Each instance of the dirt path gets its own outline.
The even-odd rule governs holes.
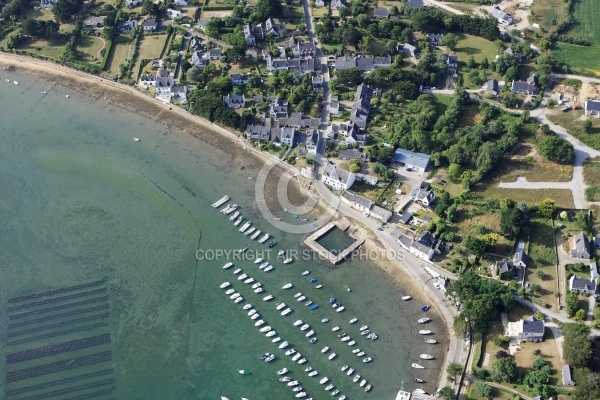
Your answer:
[[[102,60],[103,58],[103,53],[101,53],[105,50],[106,46],[106,41],[104,38],[100,37],[99,39],[101,40],[103,44],[101,48],[98,52],[96,56],[98,60]]]

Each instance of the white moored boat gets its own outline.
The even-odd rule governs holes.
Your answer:
[[[340,327],[338,326],[336,326],[332,328],[333,333],[334,332],[339,331]]]
[[[322,384],[324,384],[330,380],[326,377],[325,377],[321,379],[319,383]]]
[[[337,355],[336,353],[331,353],[328,358],[329,360],[333,360]]]
[[[351,324],[353,324],[357,322],[359,320],[355,317],[353,318],[348,322]]]
[[[301,273],[303,274],[301,275],[306,276],[310,274],[310,271],[307,270]]]
[[[301,353],[297,353],[292,357],[292,361],[296,361],[302,357]]]
[[[242,296],[239,297],[234,300],[234,303],[239,303],[245,300],[244,299]],[[259,314],[254,314],[257,315]]]
[[[285,341],[281,343],[278,347],[281,349],[282,349],[286,348],[289,344],[289,342]]]
[[[430,321],[431,319],[427,317],[422,318],[418,319],[418,323],[420,324],[424,324]]]
[[[265,321],[261,319],[262,320],[257,321],[255,324],[256,327],[258,327],[264,324],[265,322]]]
[[[282,288],[283,289],[289,289],[294,285],[291,283],[287,283],[283,285]]]
[[[228,289],[225,293],[225,294],[230,295],[235,292],[235,289],[232,288]]]
[[[259,315],[261,314],[257,313],[253,315],[249,318],[252,320],[258,319],[261,316]]]
[[[260,287],[256,289],[255,288],[254,293],[261,293],[265,290],[261,287]]]
[[[243,217],[241,216],[234,222],[234,226],[236,226],[236,227],[241,224],[242,220],[243,222]]]
[[[265,336],[267,337],[271,337],[276,335],[276,331],[272,330],[272,331],[267,332]]]
[[[249,275],[247,275],[245,273],[241,274],[238,278],[238,280],[244,280],[249,277],[247,276]]]
[[[264,260],[261,258],[257,258],[254,262],[254,264],[259,264]]]
[[[303,295],[299,297],[298,296],[297,301],[298,301],[300,302],[305,300],[307,298]]]
[[[227,269],[233,266],[234,264],[231,262],[226,263],[223,267],[223,269]]]
[[[257,230],[252,234],[251,239],[254,240],[263,232],[261,230]]]
[[[401,300],[402,299],[404,301],[410,300],[411,298],[411,296],[405,295],[407,296],[402,296]]]
[[[299,292],[295,294],[294,297],[297,298],[303,295],[301,294],[303,293]]]
[[[213,202],[212,207],[217,208],[224,204],[225,203],[230,200],[229,196],[226,195],[214,203]]]
[[[368,329],[368,325],[365,325],[361,327],[360,326],[359,331],[361,331],[361,332],[366,330]]]
[[[295,326],[299,326],[303,324],[304,322],[302,320],[298,320],[294,322],[293,325]]]
[[[329,347],[327,346],[326,346],[320,351],[323,353],[325,353],[329,351]]]
[[[279,375],[283,375],[287,373],[288,371],[288,369],[286,368],[284,368],[280,370],[276,373]]]
[[[232,273],[236,274],[240,273],[242,271],[241,268],[238,268]]]
[[[243,310],[247,310],[252,308],[252,305],[248,303],[249,304],[247,304],[243,306]]]
[[[291,350],[287,350],[285,353],[285,355],[289,356],[297,352],[296,351],[295,349],[289,349]]]
[[[350,367],[347,372],[347,375],[350,376],[354,373],[355,370],[353,370],[355,369]]]
[[[419,330],[419,334],[424,335],[428,335],[432,333],[432,331],[428,330]]]
[[[276,309],[279,311],[286,307],[286,304],[284,303],[279,303],[276,305]]]
[[[308,375],[309,377],[316,376],[318,373],[318,371],[315,370],[311,371]]]
[[[240,216],[240,212],[239,211],[235,211],[235,213],[230,217],[230,221],[234,221],[235,220]]]
[[[436,339],[430,338],[426,339],[425,338],[425,342],[429,344],[435,344],[437,343]]]
[[[364,363],[368,363],[372,361],[373,359],[371,357],[367,357],[363,359],[363,361]]]
[[[252,223],[252,222],[249,221],[245,223],[239,230],[239,232],[243,233],[249,228]]]
[[[283,311],[281,313],[282,316],[286,316],[287,315],[291,312],[292,312],[292,309],[290,308],[288,308]]]
[[[275,268],[271,265],[268,265],[263,271],[268,273],[269,272]]]
[[[343,306],[339,306],[341,307],[336,308],[336,312],[339,313],[345,310],[345,307]]]
[[[292,262],[294,260],[290,257],[286,258],[283,262],[285,263],[283,264],[288,264]]]
[[[255,227],[251,227],[243,233],[245,234],[243,235],[248,236],[253,233],[256,229]]]
[[[312,337],[310,336],[314,335],[314,330],[311,330],[304,336],[308,337]]]
[[[428,360],[432,360],[434,357],[432,355],[426,354],[420,354],[420,359]]]
[[[414,368],[419,369],[423,369],[424,367],[417,363],[413,363],[410,365]]]
[[[266,327],[262,327],[259,331],[259,332],[264,333],[272,330],[273,329],[269,326],[264,326]]]
[[[262,286],[263,285],[259,282],[257,282],[252,285],[252,289],[255,289]]]
[[[226,287],[230,286],[230,282],[223,282],[220,286],[220,288],[228,288]]]
[[[249,284],[254,282],[254,278],[251,277],[247,278],[244,282],[245,284]]]
[[[259,243],[261,243],[261,244],[267,241],[270,237],[270,236],[267,232],[264,236],[259,239]]]
[[[307,330],[310,326],[309,324],[305,324],[303,325],[302,325],[300,329],[303,331]]]
[[[264,297],[263,300],[264,301],[269,301],[273,299],[274,297],[272,295],[268,295]]]
[[[269,263],[267,262],[262,263],[259,267],[259,269],[263,269],[269,265]]]

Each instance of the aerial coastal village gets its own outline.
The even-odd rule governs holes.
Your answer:
[[[600,400],[600,304],[598,263],[600,259],[600,16],[597,2],[589,0],[467,0],[450,2],[431,0],[89,0],[0,0],[0,54],[42,60],[92,75],[105,82],[123,85],[160,104],[166,112],[186,112],[234,134],[244,147],[272,161],[284,163],[302,185],[327,204],[340,203],[339,211],[370,230],[373,237],[406,255],[405,262],[438,305],[446,310],[452,341],[437,389],[405,391],[399,380],[397,400],[461,399]],[[421,364],[413,363],[415,377],[405,378],[418,383]],[[18,84],[3,71],[1,85]]]

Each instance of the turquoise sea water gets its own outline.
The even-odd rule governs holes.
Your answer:
[[[424,299],[404,303],[399,299],[406,291],[384,271],[367,261],[347,261],[335,269],[322,262],[297,260],[288,266],[275,259],[278,249],[302,250],[303,236],[279,232],[255,209],[254,181],[246,178],[258,172],[237,153],[241,149],[220,149],[164,125],[160,114],[153,117],[125,110],[122,106],[100,96],[86,96],[24,75],[12,74],[19,86],[0,81],[0,300],[2,308],[1,340],[18,342],[3,347],[4,398],[98,399],[219,399],[222,395],[234,399],[292,399],[294,392],[277,380],[276,371],[287,366],[313,399],[332,398],[317,381],[325,375],[349,399],[393,399],[403,380],[406,389],[414,389],[414,376],[430,381],[424,388],[433,389],[447,346],[444,336],[435,335],[443,344],[426,345],[417,333],[421,326],[416,323]],[[250,261],[234,261],[244,272],[262,283],[266,291],[257,295],[229,271],[221,268],[227,259],[195,261],[201,231],[200,249],[231,251],[247,245],[251,251],[268,249],[240,234],[227,218],[209,206],[224,194],[229,194],[244,216],[279,243],[268,256],[276,269],[266,274]],[[302,367],[296,364],[256,329],[242,306],[250,301],[271,327],[309,360]],[[347,363],[375,387],[366,395],[340,368]],[[21,302],[10,298],[101,281],[96,286],[71,290]],[[218,285],[227,280],[248,300],[235,305]],[[275,309],[275,303],[261,301],[268,292],[295,310],[284,318]],[[298,318],[310,324],[319,340],[313,345],[293,323]],[[353,347],[346,346],[330,329],[337,324],[358,343]],[[422,361],[427,368],[416,372],[410,366],[424,352],[436,355],[437,361]],[[108,334],[111,341],[85,347],[79,344],[58,345],[92,337],[103,339]],[[293,298],[300,291],[321,307],[313,312]],[[365,323],[380,336],[373,342],[358,334],[358,328]],[[336,314],[327,302],[332,294],[346,307],[345,313]],[[350,350],[359,347],[375,360],[365,365]],[[110,359],[87,365],[82,362],[109,351]],[[277,360],[267,365],[258,358],[267,351],[277,354]],[[326,344],[339,355],[332,362],[320,352]],[[309,365],[320,372],[316,378],[309,378],[303,370]],[[429,329],[443,331],[439,318],[434,315]],[[61,371],[40,374],[47,365],[62,365]],[[316,290],[309,277],[316,277],[324,289]],[[56,354],[43,355],[36,349],[58,349]],[[293,290],[281,290],[283,282],[293,282]],[[250,376],[239,375],[238,368],[252,371]],[[356,325],[347,323],[354,315],[360,320]],[[351,293],[343,291],[344,284],[354,289]],[[37,371],[37,376],[25,378],[30,371]],[[311,276],[301,276],[303,270],[311,270]],[[420,293],[409,293],[418,300]]]

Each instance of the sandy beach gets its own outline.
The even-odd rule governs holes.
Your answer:
[[[259,151],[247,145],[241,137],[230,131],[175,106],[170,106],[131,87],[45,61],[8,53],[0,53],[0,78],[10,78],[9,67],[24,71],[37,78],[51,81],[69,90],[97,100],[104,100],[120,108],[143,116],[169,127],[169,132],[190,134],[209,146],[215,147],[231,156],[244,170],[240,174],[251,174],[259,170],[265,162],[277,161],[276,157]],[[400,265],[401,261],[370,259],[395,282],[400,292],[410,294],[418,304],[427,304],[431,302],[422,286],[411,278]],[[268,206],[278,207],[278,201],[274,193],[276,184],[282,174],[297,175],[297,169],[281,161],[268,177],[268,187],[273,191],[266,194]],[[368,251],[386,251],[385,246],[377,240],[371,230],[354,221],[350,229],[353,236],[366,239],[364,249]],[[295,179],[290,182],[287,194],[292,204],[302,204],[308,196],[318,198],[316,194],[301,188]],[[446,357],[449,353],[449,333],[447,327],[452,325],[452,321],[446,320],[444,314],[434,307],[431,312],[434,319],[444,322],[444,331],[437,337],[440,342],[439,347],[443,348]],[[325,206],[323,201],[319,201],[317,207],[310,213],[316,216],[320,214]],[[338,212],[334,218],[342,218]],[[334,268],[343,268],[344,263]]]

